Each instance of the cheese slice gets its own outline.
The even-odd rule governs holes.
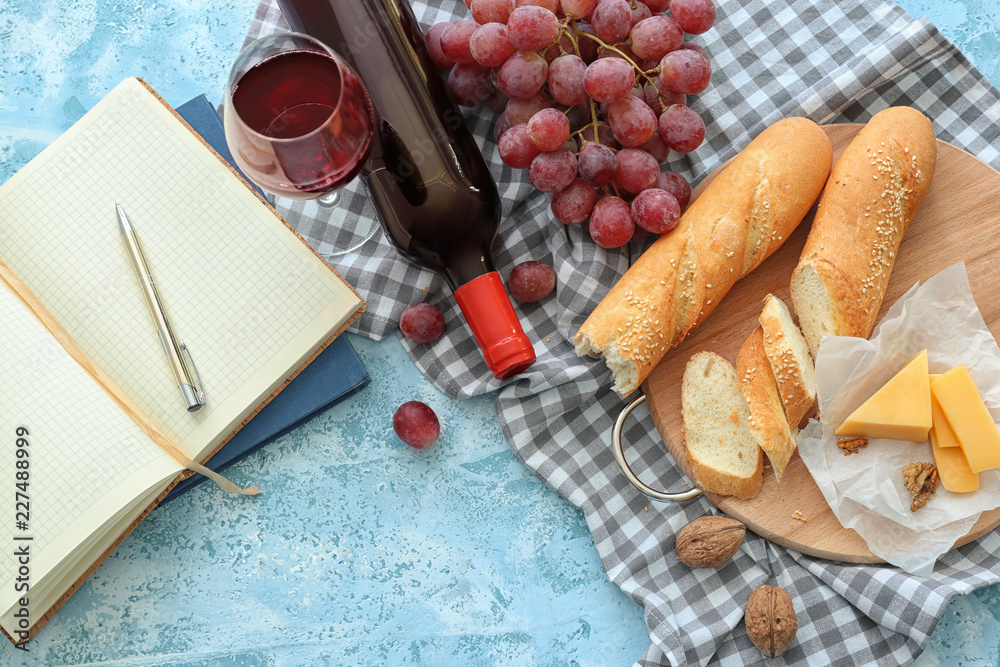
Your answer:
[[[942,486],[949,492],[962,493],[974,491],[979,488],[979,477],[977,473],[972,472],[966,457],[944,415],[936,399],[932,397],[933,426],[929,432],[929,436],[935,461]],[[931,375],[932,381],[935,376]]]
[[[927,351],[923,350],[909,361],[903,368],[847,418],[835,432],[837,435],[874,438],[886,438],[919,442],[926,441],[932,424],[930,384],[928,369]]]
[[[932,392],[931,402],[932,412],[932,427],[929,432],[929,437],[932,443],[939,447],[948,448],[961,446],[947,422],[938,400],[934,397]],[[929,379],[931,383],[940,376],[939,374],[930,374]]]
[[[931,391],[941,407],[947,422],[959,442],[972,471],[978,473],[995,468],[1000,467],[1000,432],[985,405],[968,371],[963,364],[943,374],[931,383]]]

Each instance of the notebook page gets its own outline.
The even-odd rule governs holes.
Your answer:
[[[167,480],[140,496],[129,506],[124,507],[106,521],[104,526],[66,555],[62,561],[50,571],[44,581],[32,582],[29,593],[29,628],[38,623],[44,615],[65,593],[127,529],[158,496],[171,480]],[[0,610],[0,625],[16,640],[19,619],[14,616],[21,605],[15,599],[9,607]]]
[[[0,187],[0,255],[21,276],[84,351],[159,429],[189,456],[198,460],[216,445],[362,305],[357,296],[137,80],[128,78],[31,163]],[[187,343],[206,390],[207,405],[195,414],[186,412],[120,238],[113,204],[119,200],[137,231],[177,337]]]
[[[147,437],[107,391],[68,354],[6,283],[0,283],[0,420],[0,467],[11,488],[9,493],[0,494],[0,542],[13,548],[27,544],[31,553],[30,572],[31,584],[39,581],[104,524],[152,488],[163,486],[184,469]],[[19,566],[16,558],[0,558],[0,608],[7,609],[21,594],[14,589]],[[28,457],[17,458],[17,428],[26,429]],[[25,525],[18,525],[18,502],[27,500],[15,494],[15,489],[27,495],[28,509]],[[25,487],[14,487],[17,482],[28,482]],[[15,462],[27,460],[27,469]],[[18,470],[29,473],[18,478]]]

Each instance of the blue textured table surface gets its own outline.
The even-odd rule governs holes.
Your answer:
[[[416,371],[395,339],[377,342],[352,338],[373,379],[363,393],[323,414],[227,471],[236,482],[258,482],[265,495],[249,501],[226,497],[206,484],[152,513],[29,644],[30,654],[0,647],[0,663],[34,665],[297,665],[350,664],[629,665],[649,646],[641,608],[607,581],[581,513],[548,488],[510,453],[496,423],[490,397],[458,402],[441,395]],[[220,100],[229,66],[243,40],[255,3],[218,0],[63,0],[57,3],[0,0],[0,182],[7,179],[126,76],[143,76],[173,105],[203,92]],[[940,624],[920,665],[998,665],[1000,586],[955,599]],[[903,0],[900,4],[914,16],[927,14],[994,83],[1000,86],[1000,4],[993,0]],[[400,444],[391,431],[391,415],[398,405],[413,398],[428,402],[440,415],[445,432],[432,449],[419,453]]]

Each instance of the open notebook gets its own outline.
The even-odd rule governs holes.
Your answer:
[[[30,591],[17,592],[18,560],[0,559],[0,628],[17,641],[24,639],[20,597],[27,597],[31,629],[85,577],[185,469],[153,441],[157,432],[193,460],[203,461],[364,309],[359,296],[140,80],[128,78],[0,189],[0,257],[29,288],[0,281],[0,434],[0,472],[6,464],[13,481],[17,449],[14,433],[19,427],[28,431],[30,519],[25,530],[17,528],[14,493],[0,494],[0,542],[30,549]],[[114,204],[120,200],[136,228],[176,332],[188,343],[209,400],[201,412],[186,413],[118,233]],[[55,321],[43,326],[46,310]]]

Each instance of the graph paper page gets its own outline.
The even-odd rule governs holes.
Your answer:
[[[359,308],[362,302],[139,81],[127,78],[68,131],[0,188],[0,256],[18,273],[94,363],[105,372],[155,426],[192,458],[204,457]],[[208,404],[198,413],[186,412],[118,232],[115,202],[120,201],[138,234],[177,338],[187,343],[204,386]]]
[[[0,542],[11,547],[30,545],[32,585],[41,581],[106,524],[154,489],[163,487],[184,469],[147,437],[106,390],[71,357],[6,283],[0,281],[0,420],[0,454],[11,489],[0,497],[0,514],[9,519],[0,523]],[[0,558],[0,609],[8,609],[19,594],[14,587],[19,565],[16,558]],[[18,448],[27,450],[27,456],[17,456]],[[24,438],[19,448],[17,437]]]

